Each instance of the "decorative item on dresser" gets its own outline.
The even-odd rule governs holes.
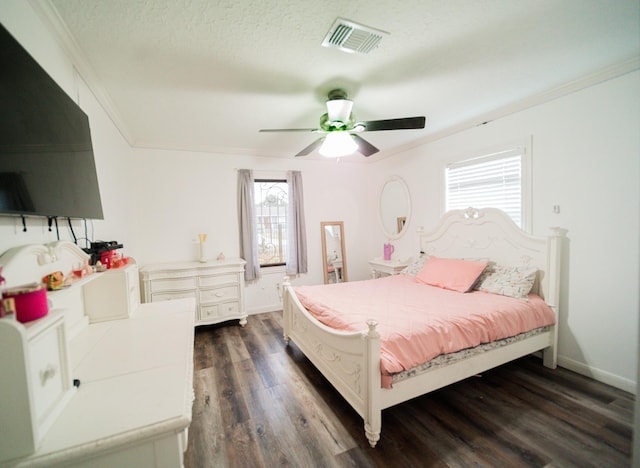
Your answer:
[[[0,318],[0,458],[0,467],[40,467],[142,466],[157,467],[182,466],[192,411],[193,381],[194,301],[190,299],[152,304],[140,304],[137,267],[133,262],[125,267],[78,277],[61,289],[47,292],[48,314],[23,324],[12,318]],[[89,258],[77,245],[64,241],[43,245],[30,245],[12,248],[0,257],[8,287],[38,280],[54,271],[60,271],[69,279],[75,265]]]
[[[143,302],[155,302],[181,298],[193,298],[195,302],[195,326],[213,324],[230,320],[239,319],[239,325],[244,326],[247,322],[247,315],[244,304],[244,274],[245,260],[238,258],[225,258],[207,263],[191,262],[183,262],[152,264],[146,265],[139,270],[142,278]]]
[[[409,262],[405,260],[385,260],[381,258],[376,258],[368,261],[371,271],[371,276],[373,279],[378,278],[383,276],[394,275],[399,273],[408,266]]]

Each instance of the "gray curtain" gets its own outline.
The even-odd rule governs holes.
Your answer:
[[[260,278],[260,266],[258,258],[258,253],[256,231],[256,225],[254,213],[254,182],[251,170],[241,169],[238,172],[238,206],[240,245],[240,257],[246,261],[245,270],[245,281],[254,281]]]
[[[304,206],[302,176],[300,171],[287,171],[288,195],[288,232],[286,273],[289,275],[296,275],[302,273],[307,273],[307,249],[306,234],[304,214]]]

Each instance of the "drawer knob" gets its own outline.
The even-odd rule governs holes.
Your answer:
[[[224,295],[224,293],[218,292],[214,294],[216,295],[214,296],[219,297],[223,297]]]
[[[48,380],[52,378],[56,375],[57,371],[57,369],[54,365],[50,364],[46,367],[46,368],[40,371],[40,375],[41,385],[44,386]]]

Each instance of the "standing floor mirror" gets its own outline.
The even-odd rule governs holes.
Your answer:
[[[324,284],[344,282],[348,281],[344,239],[344,227],[342,221],[335,221],[331,222],[321,222],[321,234],[322,242],[323,262]]]

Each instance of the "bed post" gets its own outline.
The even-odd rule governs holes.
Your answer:
[[[284,276],[280,291],[280,297],[283,303],[283,337],[286,345],[288,346],[290,342],[289,330],[291,329],[291,317],[290,304],[288,298],[288,288],[291,284],[289,280],[289,276]]]
[[[552,369],[556,368],[557,364],[558,331],[560,316],[560,301],[562,262],[562,248],[566,238],[567,230],[557,227],[552,227],[552,232],[548,239],[548,263],[547,267],[548,281],[547,291],[545,291],[545,301],[550,305],[553,310],[555,315],[556,323],[552,330],[552,342],[551,346],[543,351],[543,362],[544,366]]]
[[[371,447],[374,448],[380,438],[381,428],[381,404],[380,400],[381,384],[380,353],[380,336],[376,329],[378,323],[374,320],[368,320],[367,323],[369,329],[365,337],[366,343],[366,359],[367,391],[365,405],[365,413],[364,424],[365,434]]]

